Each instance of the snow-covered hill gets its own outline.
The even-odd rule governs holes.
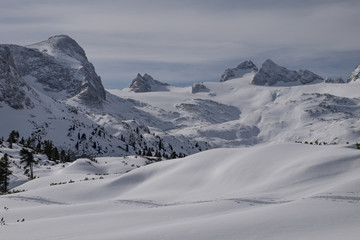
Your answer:
[[[360,202],[359,151],[352,146],[327,146],[283,143],[233,149],[215,149],[177,160],[165,161],[138,168],[144,164],[144,159],[128,158],[97,158],[97,163],[84,159],[80,159],[70,164],[55,166],[48,166],[47,172],[37,168],[35,174],[41,177],[17,187],[26,192],[0,196],[0,215],[6,224],[1,227],[1,236],[7,239],[21,239],[25,233],[27,239],[174,239],[348,239],[357,239],[360,233],[358,225],[360,218]],[[130,166],[135,166],[133,171],[123,174]]]

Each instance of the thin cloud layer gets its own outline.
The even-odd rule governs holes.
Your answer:
[[[172,83],[183,84],[206,80],[215,80],[225,68],[230,67],[245,59],[254,59],[260,65],[263,60],[271,58],[280,64],[291,68],[298,67],[299,63],[314,62],[312,69],[319,69],[318,59],[327,56],[323,61],[329,61],[333,67],[336,60],[336,53],[340,54],[339,61],[349,61],[349,68],[344,67],[344,63],[327,75],[344,75],[344,71],[351,71],[357,60],[360,64],[360,56],[356,57],[352,54],[347,59],[344,53],[355,52],[360,48],[358,25],[360,18],[358,11],[360,4],[356,1],[285,1],[281,0],[239,1],[231,0],[225,1],[205,0],[193,1],[167,1],[163,0],[151,1],[93,1],[66,0],[60,1],[23,0],[15,1],[4,0],[0,12],[0,20],[1,42],[25,45],[44,40],[53,35],[66,34],[74,38],[86,51],[89,58],[95,65],[97,72],[101,75],[105,86],[122,88],[130,82],[129,76],[135,76],[137,72],[154,71],[154,77]],[[110,65],[117,67],[111,70]],[[214,69],[219,69],[216,75]]]

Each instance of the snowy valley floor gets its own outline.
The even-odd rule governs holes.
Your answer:
[[[46,171],[38,172],[39,178],[20,185],[15,189],[27,191],[14,194],[0,196],[0,215],[5,221],[6,225],[0,227],[1,239],[13,240],[18,239],[70,240],[143,239],[312,239],[357,239],[360,235],[360,151],[351,146],[315,146],[311,145],[283,143],[257,146],[248,148],[224,149],[210,150],[181,159],[161,162],[144,166],[144,159],[130,157],[125,160],[121,158],[99,158],[97,163],[82,159],[62,167],[55,167]],[[141,167],[125,173],[131,165]]]

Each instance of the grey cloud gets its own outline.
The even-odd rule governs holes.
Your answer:
[[[360,48],[358,25],[360,18],[358,11],[360,5],[359,1],[312,0],[296,1],[274,0],[241,1],[231,0],[185,0],[181,1],[163,0],[146,1],[142,0],[124,0],[120,1],[110,0],[101,1],[89,0],[85,2],[78,0],[46,1],[35,0],[31,1],[21,0],[17,1],[3,0],[0,12],[0,20],[1,42],[25,45],[47,39],[50,35],[67,34],[74,38],[86,51],[89,59],[94,62],[98,72],[103,76],[103,81],[113,84],[117,78],[121,86],[135,73],[153,71],[159,80],[169,79],[173,82],[187,82],[201,80],[215,80],[222,72],[222,68],[238,64],[237,59],[254,59],[260,63],[265,58],[271,58],[292,66],[312,62],[314,70],[323,67],[329,71],[332,70],[325,67],[327,62],[332,65],[337,62],[337,56],[334,52],[342,53],[342,59],[352,66]],[[325,56],[322,63],[319,56]],[[343,74],[339,66],[337,72]],[[346,59],[346,55],[352,55]]]

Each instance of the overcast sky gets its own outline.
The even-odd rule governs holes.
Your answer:
[[[26,45],[45,40],[54,35],[66,34],[76,40],[85,50],[89,59],[94,65],[97,72],[101,77],[106,88],[122,88],[127,86],[138,73],[148,73],[158,80],[176,85],[190,85],[195,82],[206,81],[218,81],[225,69],[237,66],[241,61],[252,59],[258,67],[268,58],[283,66],[293,70],[308,69],[325,77],[329,76],[334,77],[339,76],[346,78],[360,62],[360,0],[255,0],[251,1],[233,0],[116,0],[0,0],[0,42]]]

